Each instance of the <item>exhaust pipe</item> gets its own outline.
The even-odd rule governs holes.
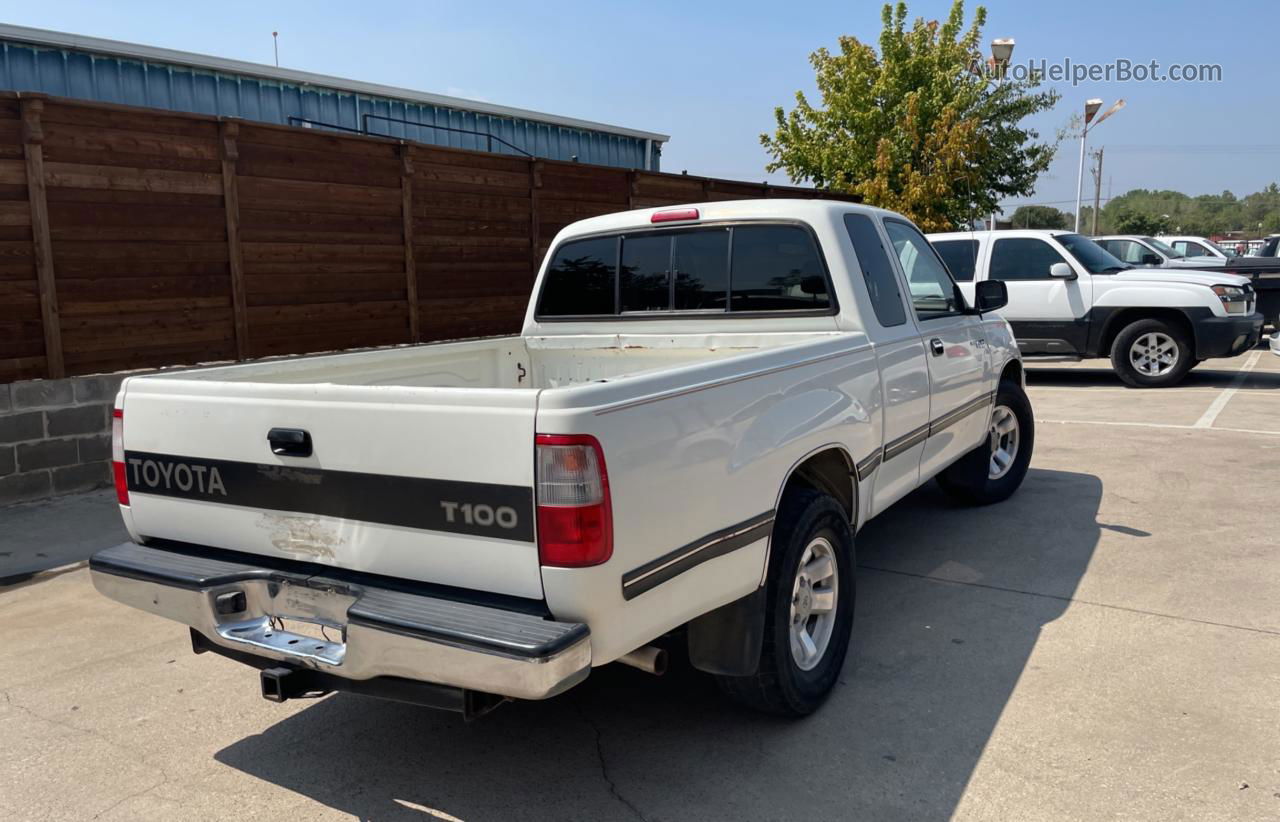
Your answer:
[[[666,650],[649,645],[639,648],[619,657],[616,661],[654,675],[660,676],[666,672],[668,655]]]

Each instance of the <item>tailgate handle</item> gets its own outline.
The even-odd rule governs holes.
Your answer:
[[[309,457],[314,453],[310,433],[302,429],[284,428],[272,428],[269,432],[267,438],[273,453],[280,456],[303,457]]]

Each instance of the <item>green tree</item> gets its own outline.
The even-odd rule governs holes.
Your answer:
[[[1038,79],[995,81],[981,71],[981,32],[987,11],[979,6],[966,29],[963,0],[956,0],[945,22],[918,20],[908,30],[906,3],[883,7],[879,51],[851,36],[840,37],[838,54],[822,48],[810,55],[822,103],[816,108],[798,91],[794,110],[775,109],[775,133],[761,135],[761,142],[772,157],[768,171],[784,170],[795,182],[811,182],[818,187],[862,195],[867,203],[901,211],[927,230],[948,229],[968,222],[976,215],[992,212],[1001,199],[1031,194],[1036,178],[1048,167],[1057,145],[1041,142],[1037,131],[1020,125],[1025,118],[1053,106],[1059,97],[1055,91],[1037,91]]]
[[[1169,230],[1169,219],[1163,215],[1158,216],[1135,211],[1123,210],[1113,216],[1112,221],[1116,232],[1121,234],[1142,235],[1155,235],[1165,233]]]
[[[1036,205],[1018,206],[1011,216],[1011,223],[1014,228],[1047,229],[1059,230],[1072,228],[1074,222],[1071,215],[1053,207]]]

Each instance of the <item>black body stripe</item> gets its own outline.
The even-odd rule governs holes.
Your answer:
[[[928,437],[930,426],[927,424],[885,445],[884,452],[884,460],[887,461],[908,450]]]
[[[357,521],[533,543],[533,493],[530,487],[375,474],[251,463],[129,451],[125,457],[129,493],[165,496],[250,508],[334,517]]]
[[[878,449],[870,455],[855,467],[859,481],[867,479],[870,475],[880,464],[882,456],[882,450]]]
[[[768,535],[773,527],[774,511],[763,514],[699,539],[624,574],[622,578],[622,593],[625,600],[632,599],[702,563],[751,544]]]
[[[926,439],[957,423],[971,414],[989,408],[994,400],[996,392],[988,392],[941,416],[928,424],[890,442],[885,447],[874,452],[856,465],[858,480],[866,480],[881,463],[898,456]]]
[[[958,422],[973,413],[991,405],[994,398],[994,392],[990,392],[982,396],[978,397],[942,416],[930,423],[930,436]]]

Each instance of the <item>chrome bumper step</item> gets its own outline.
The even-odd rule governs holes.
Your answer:
[[[403,591],[345,579],[342,574],[269,567],[219,557],[127,543],[97,553],[89,560],[94,583],[101,593],[129,605],[188,625],[216,650],[220,648],[349,680],[395,677],[527,699],[541,699],[560,693],[585,678],[590,668],[590,636],[585,624],[554,621],[531,613]],[[317,628],[305,634],[285,627],[299,622]]]

